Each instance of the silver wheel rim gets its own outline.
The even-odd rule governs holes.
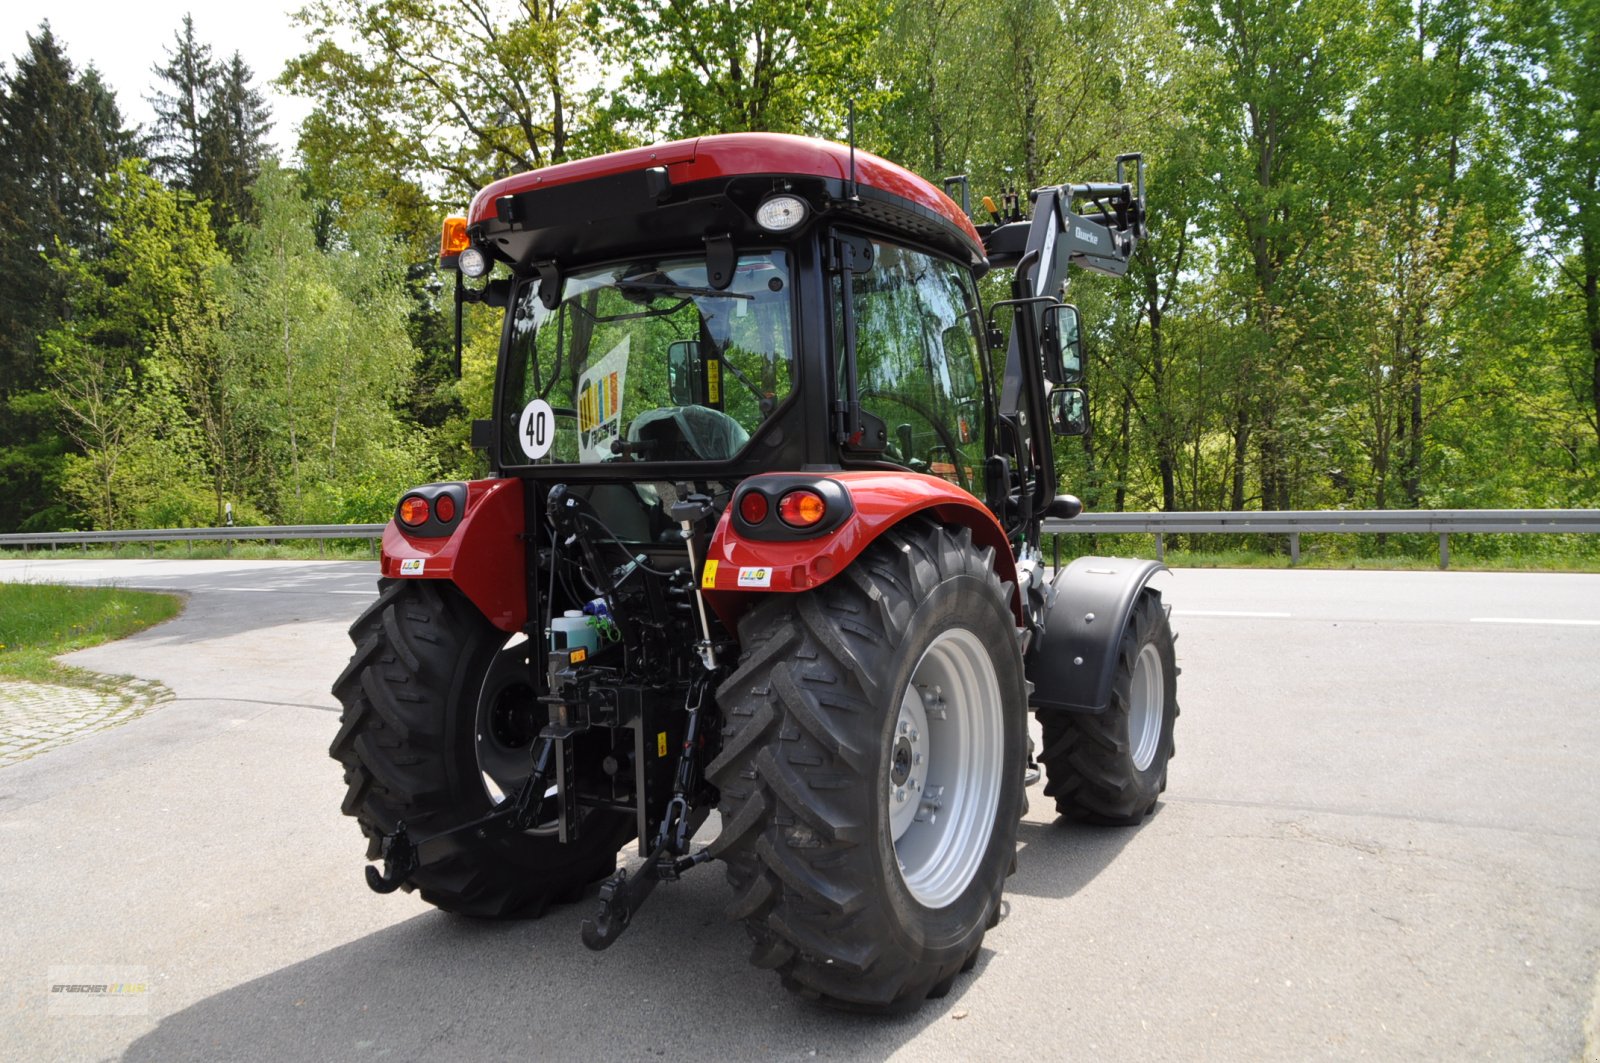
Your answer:
[[[485,793],[491,805],[497,804],[517,789],[531,771],[532,746],[540,725],[534,691],[526,683],[527,637],[520,634],[512,637],[490,662],[476,700],[474,735],[474,753]],[[557,787],[553,785],[546,789],[546,802],[541,815],[545,823],[526,832],[532,834],[552,834],[556,832],[553,801]]]
[[[1164,683],[1163,666],[1156,644],[1150,643],[1143,646],[1136,661],[1130,685],[1129,704],[1129,739],[1134,767],[1141,771],[1146,770],[1154,760],[1158,746],[1162,727]]]
[[[928,908],[941,909],[955,902],[976,876],[992,833],[1000,798],[1003,754],[1002,710],[995,667],[981,640],[971,631],[955,628],[937,636],[917,664],[899,706],[889,750],[886,802],[895,854],[902,879],[914,898]]]

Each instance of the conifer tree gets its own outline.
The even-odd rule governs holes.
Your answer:
[[[13,73],[0,75],[0,479],[8,488],[8,505],[0,509],[0,532],[23,527],[53,527],[59,520],[51,474],[65,445],[54,428],[54,405],[42,391],[48,379],[39,354],[38,336],[62,320],[68,296],[63,279],[49,264],[64,251],[92,252],[103,240],[104,217],[95,194],[97,183],[133,148],[113,96],[92,67],[79,74],[46,23],[27,39],[27,51],[15,59]]]

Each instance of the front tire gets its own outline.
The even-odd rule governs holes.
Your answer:
[[[735,896],[728,915],[743,922],[754,943],[752,963],[778,972],[787,988],[825,1003],[859,1010],[906,1010],[946,991],[957,973],[974,964],[986,929],[997,920],[1004,879],[1013,866],[1026,754],[1025,683],[1008,594],[992,570],[992,551],[975,549],[968,532],[916,521],[891,530],[836,579],[805,595],[772,597],[751,611],[739,625],[744,660],[717,693],[726,721],[723,750],[707,771],[722,793],[723,830],[711,850],[725,860]]]
[[[1043,731],[1043,750],[1039,758],[1046,770],[1045,796],[1055,797],[1058,814],[1084,822],[1112,825],[1137,825],[1153,808],[1166,787],[1168,762],[1174,752],[1173,730],[1178,713],[1174,638],[1158,591],[1147,588],[1143,590],[1120,636],[1110,704],[1101,714],[1084,714],[1050,710],[1037,712]]]
[[[539,707],[525,681],[524,655],[451,584],[420,580],[379,580],[380,596],[350,627],[356,653],[332,689],[345,709],[329,754],[343,765],[348,789],[342,811],[358,820],[368,840],[367,859],[378,859],[382,837],[403,821],[414,840],[444,831],[488,813],[499,794],[512,791],[531,768],[530,747],[538,730]],[[425,901],[447,911],[487,918],[538,917],[551,902],[575,899],[585,886],[614,872],[617,852],[633,835],[633,818],[624,813],[589,812],[577,841],[563,846],[550,828],[504,837],[417,870],[402,888],[419,891]]]

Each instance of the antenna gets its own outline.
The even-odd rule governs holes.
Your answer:
[[[848,109],[848,137],[850,154],[849,159],[848,199],[854,200],[859,199],[856,180],[855,141],[855,102],[852,96],[849,102]]]

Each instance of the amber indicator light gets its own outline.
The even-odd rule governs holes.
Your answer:
[[[419,496],[409,496],[402,501],[399,508],[400,520],[410,526],[418,526],[428,521],[429,507],[427,500]]]
[[[781,521],[792,527],[802,528],[813,526],[822,520],[826,512],[826,505],[822,497],[815,492],[807,489],[798,489],[787,493],[779,500],[778,511]]]
[[[453,259],[469,246],[470,242],[467,232],[467,218],[460,216],[449,216],[444,221],[441,239],[440,259]]]

